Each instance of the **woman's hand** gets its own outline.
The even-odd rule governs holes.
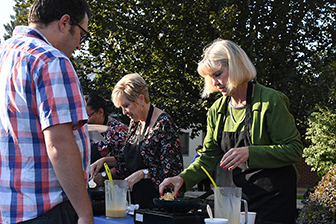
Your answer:
[[[104,163],[105,163],[105,158],[107,157],[104,157],[96,161],[92,164],[90,166],[90,180],[96,176],[101,168],[102,168]],[[97,183],[96,180],[95,182]]]
[[[161,183],[159,187],[159,191],[161,196],[163,195],[163,191],[166,186],[169,187],[174,187],[174,197],[176,198],[179,190],[183,184],[184,182],[183,178],[179,176],[175,176],[173,177],[165,178],[162,183]]]
[[[135,172],[126,178],[124,179],[127,180],[127,183],[131,191],[132,191],[134,184],[135,184],[140,181],[140,180],[144,178],[144,174],[142,170],[139,170]]]
[[[246,162],[249,157],[249,152],[248,147],[242,147],[238,148],[232,148],[226,153],[224,155],[220,162],[220,167],[222,167],[223,169],[227,169],[230,171],[234,169],[244,162]]]
[[[107,179],[105,178],[101,175],[103,173],[98,173],[98,174],[94,176],[94,181],[97,185],[98,186],[99,186],[104,183],[104,181]]]
[[[99,170],[103,167],[104,163],[108,163],[106,164],[111,167],[112,166],[117,166],[117,162],[115,158],[116,157],[105,157],[101,158],[92,164],[90,166],[90,180],[96,175],[98,174]]]

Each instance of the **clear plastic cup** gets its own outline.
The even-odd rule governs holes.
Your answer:
[[[256,213],[254,212],[248,212],[248,217],[247,224],[253,224],[255,223]],[[240,217],[240,224],[245,224],[245,212],[241,212]]]

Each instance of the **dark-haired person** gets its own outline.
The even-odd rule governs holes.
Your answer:
[[[87,224],[94,223],[92,209],[87,189],[87,181],[89,173],[90,147],[88,128],[86,124],[87,116],[84,97],[81,89],[80,82],[69,58],[75,50],[79,49],[87,34],[88,21],[91,13],[88,3],[84,0],[36,0],[31,7],[28,19],[28,26],[17,26],[13,32],[13,37],[9,39],[0,45],[0,72],[1,76],[0,89],[0,214],[0,223],[71,223]]]
[[[105,125],[109,126],[108,131],[101,133],[105,140],[95,143],[91,142],[91,163],[93,163],[97,160],[103,157],[108,156],[112,156],[118,154],[124,145],[126,140],[127,133],[128,127],[121,122],[109,116],[108,115],[108,110],[106,100],[100,96],[94,93],[89,94],[91,95],[86,95],[85,97],[87,105],[86,104],[86,109],[89,117],[88,122],[90,124],[94,124]],[[102,183],[107,177],[100,172],[94,178],[95,183]]]

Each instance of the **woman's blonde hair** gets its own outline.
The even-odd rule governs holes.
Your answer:
[[[205,78],[204,91],[203,89],[202,97],[208,97],[211,93],[219,91],[213,84],[212,79],[212,75],[221,69],[221,65],[227,65],[229,72],[227,87],[229,91],[229,94],[241,84],[253,80],[256,76],[256,70],[254,66],[249,58],[243,49],[233,42],[228,40],[217,39],[205,48],[202,55],[203,59],[199,62],[198,67],[198,72],[201,76]]]
[[[149,99],[148,88],[147,84],[143,78],[137,73],[131,73],[133,74],[128,74],[123,77],[115,86],[112,92],[111,98],[115,106],[118,108],[121,106],[121,101],[122,99],[126,99],[130,101],[130,102],[134,102],[136,103],[138,98],[141,94],[144,95],[145,101],[147,103],[149,103]]]

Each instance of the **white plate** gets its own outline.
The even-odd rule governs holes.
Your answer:
[[[91,131],[98,131],[99,133],[106,132],[109,126],[103,125],[92,124],[88,124],[88,130]]]

